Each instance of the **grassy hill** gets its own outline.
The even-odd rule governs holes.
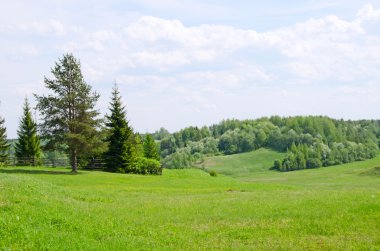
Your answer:
[[[268,171],[262,172],[252,170],[253,175],[247,175],[238,179],[222,175],[213,178],[205,172],[196,169],[174,170],[164,170],[163,176],[143,176],[81,171],[78,175],[71,175],[67,169],[32,168],[14,168],[0,167],[0,250],[153,250],[204,250],[217,249],[240,250],[380,250],[380,178],[379,174],[380,156],[372,160],[325,168],[284,173]],[[267,166],[258,166],[256,170],[265,170]]]
[[[206,160],[201,165],[208,170],[213,170],[219,173],[235,177],[243,178],[244,177],[250,177],[254,174],[258,172],[268,171],[273,165],[274,160],[279,159],[283,159],[286,154],[275,151],[268,149],[262,148],[255,151],[244,153],[231,155],[219,156],[215,156],[204,159]]]

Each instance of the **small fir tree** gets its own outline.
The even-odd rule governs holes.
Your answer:
[[[37,127],[35,121],[33,120],[29,105],[29,103],[26,98],[23,110],[23,116],[20,122],[18,133],[18,140],[15,146],[15,154],[19,161],[23,161],[21,162],[28,165],[36,165],[36,164],[41,156],[40,141],[39,137],[37,135]]]
[[[152,136],[153,135],[147,134],[144,141],[144,156],[147,158],[154,159],[160,161],[160,157],[158,151],[157,145],[154,140]]]
[[[4,163],[8,157],[9,155],[9,149],[10,145],[7,140],[6,131],[5,124],[4,126],[5,121],[4,119],[0,117],[0,164]]]
[[[122,104],[121,99],[120,93],[116,84],[113,89],[112,96],[110,106],[110,110],[111,114],[106,116],[106,126],[108,127],[109,135],[106,140],[108,144],[108,149],[104,155],[105,160],[106,170],[113,172],[131,172],[135,169],[136,159],[136,150],[134,144],[133,132],[126,118],[126,111]]]

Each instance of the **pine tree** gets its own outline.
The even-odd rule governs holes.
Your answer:
[[[36,165],[37,161],[41,156],[40,144],[40,140],[37,135],[37,131],[36,124],[33,120],[29,105],[29,103],[26,98],[23,110],[23,116],[20,122],[18,133],[18,140],[15,146],[15,154],[19,160],[23,161],[23,163],[28,164]]]
[[[9,155],[9,149],[10,145],[7,140],[6,131],[5,124],[4,126],[5,121],[4,119],[0,117],[0,164],[4,163],[8,157]]]
[[[91,86],[86,83],[81,72],[80,62],[71,54],[65,54],[55,65],[51,71],[54,77],[53,79],[44,78],[45,86],[54,93],[47,96],[43,96],[35,95],[38,102],[37,107],[41,113],[43,122],[40,126],[41,130],[41,137],[47,141],[46,148],[52,150],[62,150],[67,152],[70,157],[72,172],[77,172],[78,157],[88,157],[99,143],[99,129],[101,120],[97,119],[99,112],[95,109],[95,105],[99,97],[99,93],[93,92]]]
[[[104,153],[106,168],[106,170],[114,172],[116,171],[121,172],[132,172],[135,170],[136,158],[136,151],[134,143],[133,131],[128,122],[126,116],[126,111],[122,104],[120,94],[116,83],[113,89],[111,101],[110,106],[110,110],[111,114],[106,116],[106,125],[109,130],[109,135],[107,138],[108,146],[108,150]]]
[[[152,136],[153,135],[147,134],[144,141],[144,156],[147,158],[154,159],[160,161],[160,157],[158,151],[157,145],[154,140]]]

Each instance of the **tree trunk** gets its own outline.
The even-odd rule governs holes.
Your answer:
[[[71,163],[72,171],[70,172],[75,173],[77,172],[77,151],[75,148],[73,151],[72,149],[71,156]]]

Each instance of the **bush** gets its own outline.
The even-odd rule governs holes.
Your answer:
[[[321,161],[317,158],[311,158],[307,160],[306,164],[306,168],[317,168],[322,166],[322,165]]]
[[[125,169],[121,168],[117,168],[116,172],[119,173],[125,173]]]
[[[217,176],[217,172],[213,170],[212,170],[210,171],[209,172],[210,176],[215,177]]]
[[[154,159],[150,159],[143,157],[138,157],[137,162],[137,168],[139,173],[142,174],[151,174],[160,175],[162,174],[162,170],[161,163],[158,161]]]
[[[274,162],[274,166],[270,169],[275,170],[280,170],[281,168],[281,162],[279,160],[275,160]]]

